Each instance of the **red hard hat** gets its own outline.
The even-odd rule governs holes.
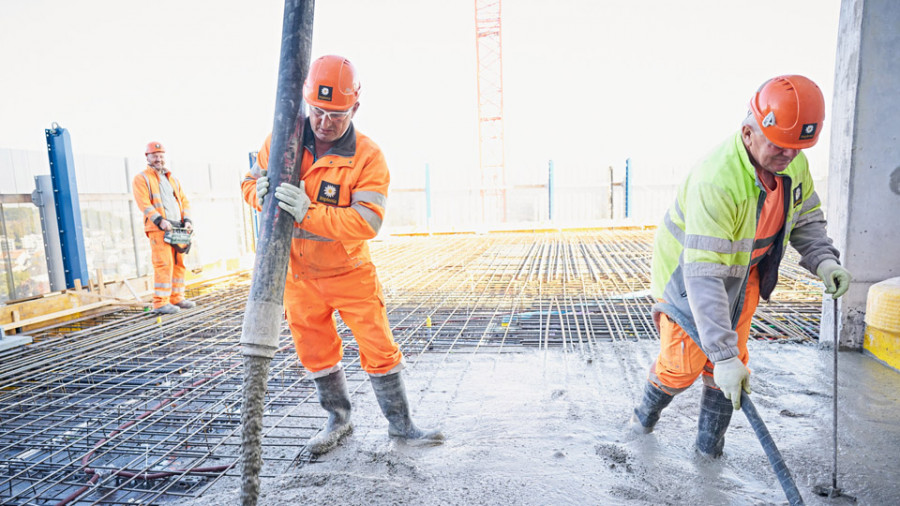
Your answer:
[[[795,149],[805,149],[815,145],[822,127],[825,114],[825,107],[823,95],[819,87],[808,78],[798,75],[785,75],[776,77],[765,82],[751,99],[750,108],[765,137],[771,142],[782,148]]]
[[[161,152],[165,153],[165,149],[161,143],[157,142],[151,142],[147,144],[145,151],[145,156],[151,153]]]
[[[306,104],[330,110],[348,110],[358,101],[360,85],[356,70],[350,61],[340,56],[328,55],[319,58],[312,63],[303,87],[303,94]]]

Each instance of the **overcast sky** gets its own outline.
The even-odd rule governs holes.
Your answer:
[[[785,73],[806,74],[824,89],[828,114],[819,145],[808,151],[817,179],[826,172],[840,0],[671,1],[663,0],[508,0],[503,3],[502,29],[504,106],[507,180],[514,182],[542,181],[551,158],[562,177],[592,178],[632,157],[637,182],[655,182],[679,177],[712,146],[738,129],[751,95],[766,78]],[[283,11],[283,1],[179,0],[0,0],[0,148],[44,150],[44,130],[54,121],[70,131],[75,152],[140,157],[148,140],[165,143],[173,170],[191,167],[189,161],[225,161],[243,164],[272,128]],[[382,146],[391,167],[394,187],[421,186],[424,163],[430,164],[434,184],[465,184],[478,164],[474,2],[429,0],[320,0],[316,5],[313,57],[333,52],[350,58],[361,72],[362,94],[356,126]]]

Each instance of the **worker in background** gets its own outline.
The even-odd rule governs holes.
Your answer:
[[[164,314],[173,314],[180,310],[194,307],[196,303],[185,298],[185,272],[184,255],[189,249],[189,244],[185,247],[166,242],[166,233],[183,228],[189,233],[193,233],[193,227],[190,217],[190,203],[184,192],[180,183],[166,167],[164,147],[158,142],[149,142],[146,148],[147,168],[133,178],[132,185],[133,197],[144,218],[144,230],[151,243],[151,251],[154,274],[154,291],[153,302],[154,312]]]
[[[852,275],[838,263],[839,254],[826,234],[824,215],[802,150],[816,145],[824,119],[824,100],[818,85],[802,75],[784,75],[766,81],[751,99],[749,112],[739,131],[713,150],[691,170],[656,233],[652,263],[652,294],[660,301],[651,310],[660,336],[660,354],[651,368],[641,402],[631,420],[631,430],[640,434],[651,433],[663,410],[676,395],[688,389],[701,374],[703,382],[696,448],[703,456],[720,457],[733,409],[740,409],[741,391],[750,392],[747,344],[753,315],[761,297],[768,300],[777,282],[779,265],[789,244],[801,254],[801,266],[818,275],[833,298],[841,297],[849,287]]]
[[[320,404],[329,414],[325,429],[308,442],[307,447],[313,456],[327,452],[352,431],[350,399],[342,366],[343,348],[333,314],[336,309],[357,340],[361,365],[368,374],[380,407],[389,423],[389,435],[414,444],[438,444],[444,439],[440,431],[419,429],[412,420],[401,372],[404,366],[403,355],[393,338],[387,316],[382,289],[370,256],[367,240],[376,237],[383,222],[388,191],[389,173],[383,154],[374,142],[354,128],[352,119],[359,107],[360,83],[354,66],[342,56],[322,56],[312,63],[302,91],[308,111],[303,137],[299,187],[283,182],[273,191],[279,207],[290,213],[295,220],[284,298],[285,313],[299,359],[316,385]],[[266,175],[272,139],[269,134],[258,153],[257,162],[242,182],[243,197],[248,203],[260,210],[270,188]]]

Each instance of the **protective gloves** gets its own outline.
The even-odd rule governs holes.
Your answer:
[[[837,299],[847,292],[852,278],[849,272],[832,259],[826,259],[820,263],[817,269],[817,274],[823,282],[826,288],[825,292],[832,295],[832,299]]]
[[[302,222],[310,205],[310,200],[305,192],[305,184],[301,180],[299,188],[288,183],[282,183],[275,189],[275,197],[279,200],[278,206],[292,215],[297,223]]]
[[[741,394],[741,388],[749,394],[751,391],[749,383],[750,373],[738,356],[733,357],[722,361],[715,362],[713,373],[715,382],[727,399],[731,400],[735,410],[740,410]]]
[[[262,176],[256,179],[256,184],[257,204],[261,209],[263,205],[264,197],[268,192],[269,182],[267,176]]]

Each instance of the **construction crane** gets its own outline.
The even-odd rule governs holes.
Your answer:
[[[475,0],[478,102],[479,160],[481,179],[480,194],[482,222],[507,222],[507,214],[504,144],[501,22],[501,0]]]

